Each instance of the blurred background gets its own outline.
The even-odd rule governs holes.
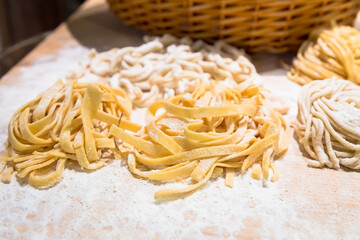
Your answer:
[[[0,0],[0,77],[3,75],[42,40],[55,28],[78,8],[85,0]]]

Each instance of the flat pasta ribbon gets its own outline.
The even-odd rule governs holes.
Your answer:
[[[355,28],[348,26],[335,26],[331,29],[321,29],[316,30],[311,34],[309,39],[303,43],[298,52],[297,57],[293,62],[293,65],[287,74],[289,79],[302,85],[315,80],[322,80],[334,77],[349,80],[357,84],[360,84],[360,47],[360,32]]]
[[[193,192],[205,184],[212,177],[219,176],[222,172],[226,172],[226,185],[232,187],[236,170],[244,172],[256,164],[261,171],[254,169],[254,179],[268,179],[270,170],[274,171],[270,179],[275,182],[278,177],[277,172],[273,164],[273,158],[286,150],[289,142],[290,134],[289,126],[280,114],[268,106],[258,86],[244,82],[235,87],[230,88],[220,82],[212,81],[208,85],[202,84],[191,94],[178,95],[166,101],[157,101],[150,105],[146,114],[146,125],[142,131],[136,133],[111,125],[110,133],[124,142],[134,147],[127,149],[129,169],[133,174],[143,178],[160,181],[188,181],[190,185],[186,188],[161,190],[155,194],[155,199],[180,197]]]
[[[127,120],[130,116],[132,104],[123,90],[116,90],[101,84],[91,84],[72,81],[65,84],[60,80],[46,91],[20,108],[13,114],[8,127],[8,147],[3,159],[0,169],[1,178],[2,182],[9,182],[13,171],[15,171],[17,176],[35,187],[42,188],[51,187],[62,180],[62,175],[67,161],[76,161],[83,169],[94,170],[100,168],[105,165],[105,160],[116,152],[116,145],[109,132],[110,125],[119,123],[119,118],[123,115],[120,127],[134,131],[140,130],[140,126]]]

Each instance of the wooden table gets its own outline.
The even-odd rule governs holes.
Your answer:
[[[38,190],[26,185],[20,184],[14,177],[9,185],[0,183],[0,239],[141,239],[282,239],[360,239],[360,173],[354,171],[307,168],[306,159],[294,136],[291,141],[287,154],[276,163],[280,172],[280,180],[263,188],[262,183],[251,179],[248,174],[244,176],[237,176],[234,188],[225,187],[223,178],[211,181],[203,188],[188,198],[170,202],[156,203],[153,199],[153,192],[166,187],[132,177],[123,161],[116,161],[97,171],[90,173],[67,169],[64,174],[64,180],[54,187],[47,190]],[[108,10],[103,0],[89,0],[67,21],[62,24],[44,41],[0,80],[0,152],[4,149],[7,136],[7,125],[12,113],[19,107],[47,88],[59,78],[64,77],[68,71],[76,66],[78,62],[86,59],[90,47],[102,51],[117,47],[141,44],[143,34],[136,30],[123,26]],[[280,66],[279,60],[293,55],[276,56],[260,54],[253,57],[258,71],[264,78],[264,85],[271,90],[275,99],[291,107],[287,118],[294,120],[297,111],[296,100],[300,87],[286,79],[285,72]]]

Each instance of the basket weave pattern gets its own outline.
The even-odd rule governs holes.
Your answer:
[[[145,31],[149,34],[160,35],[168,32],[178,37],[189,36],[195,39],[203,39],[210,42],[221,39],[236,46],[244,48],[251,52],[267,52],[278,53],[296,50],[306,38],[309,33],[316,27],[329,25],[330,21],[334,20],[339,24],[351,24],[360,8],[360,0],[107,0],[111,9],[125,24],[136,27]]]

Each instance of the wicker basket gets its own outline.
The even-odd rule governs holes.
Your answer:
[[[161,35],[167,32],[178,37],[187,36],[197,39],[203,39],[210,42],[221,39],[236,46],[242,47],[251,52],[266,52],[279,53],[296,50],[305,39],[313,28],[329,24],[331,20],[335,20],[338,24],[351,24],[360,8],[360,0],[107,0],[113,12],[128,25],[136,27],[145,31],[149,34]]]

